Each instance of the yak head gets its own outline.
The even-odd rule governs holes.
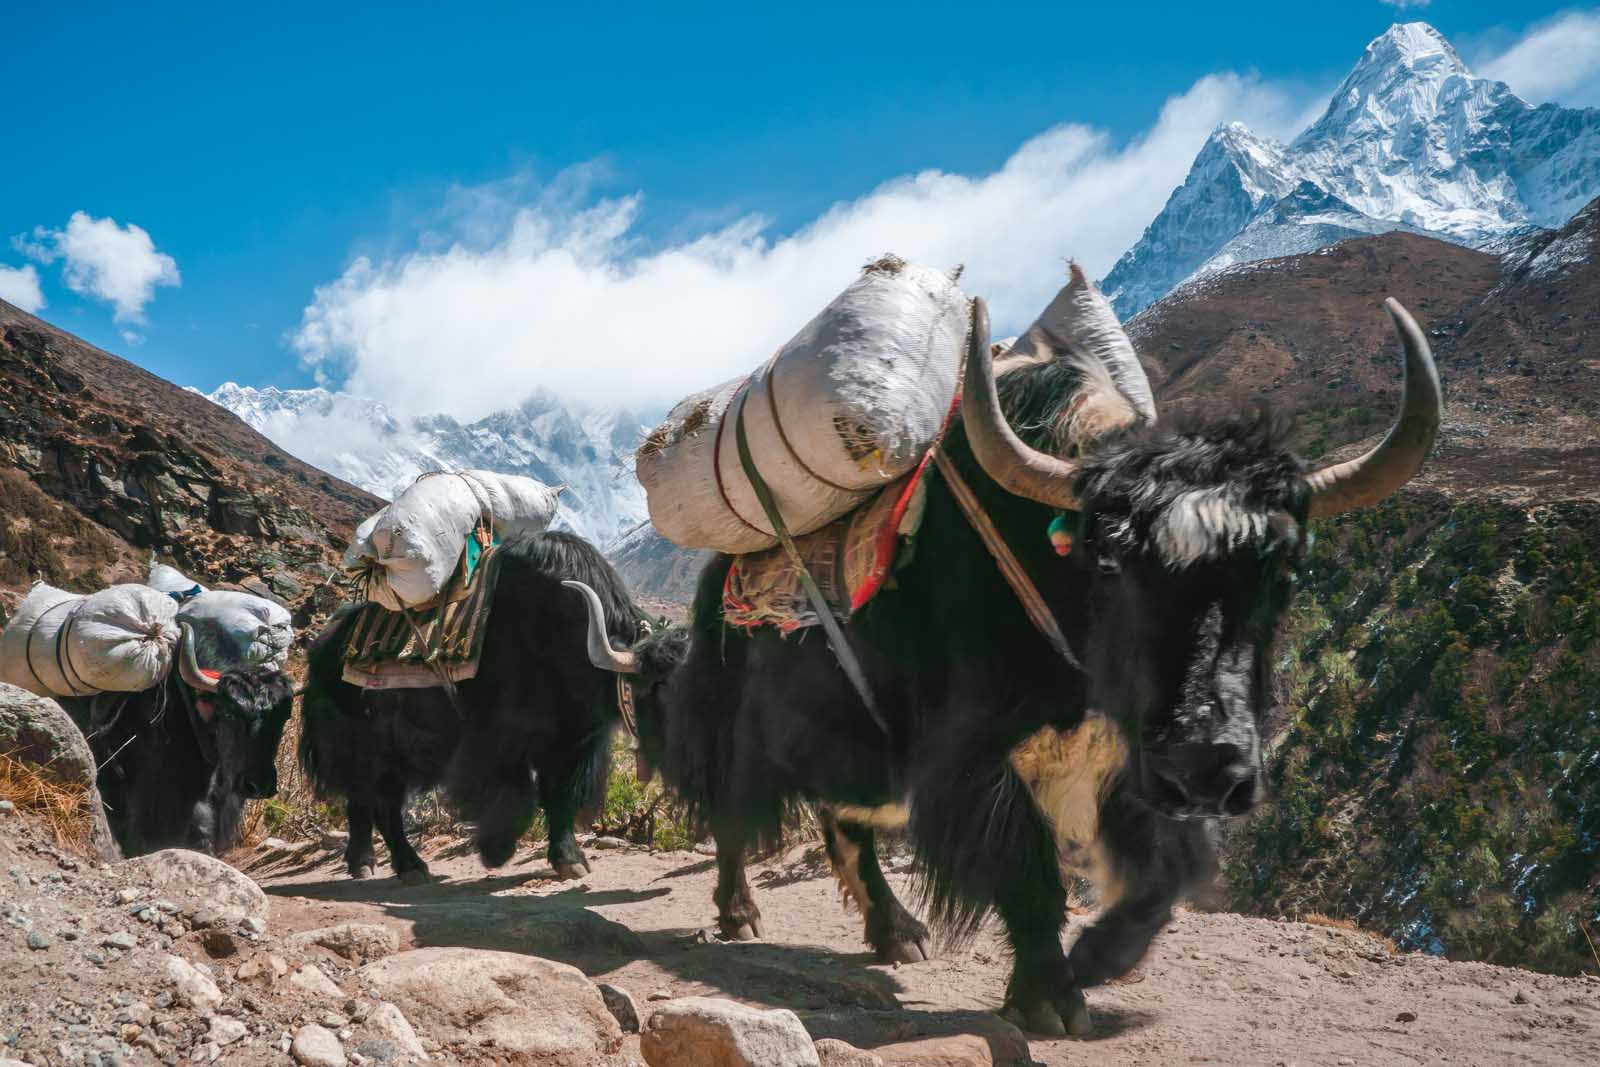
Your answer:
[[[586,646],[591,663],[598,668],[619,675],[625,688],[618,694],[627,706],[620,709],[627,727],[640,743],[636,753],[636,776],[643,781],[652,777],[651,756],[660,752],[665,743],[662,733],[662,691],[689,654],[691,632],[687,626],[665,625],[653,629],[642,623],[643,637],[631,647],[620,649],[613,646],[608,626],[608,611],[598,592],[583,582],[569,579],[561,583],[583,596],[588,612]],[[618,617],[614,610],[609,617]]]
[[[1093,704],[1119,724],[1130,753],[1128,770],[1139,793],[1159,812],[1180,818],[1242,814],[1263,797],[1261,722],[1270,698],[1269,665],[1273,634],[1289,603],[1292,580],[1306,549],[1308,520],[1377,502],[1414,475],[1431,447],[1442,414],[1438,380],[1426,340],[1408,313],[1392,299],[1387,305],[1405,352],[1405,384],[1400,416],[1382,443],[1358,458],[1310,472],[1281,445],[1270,419],[1233,417],[1188,431],[1159,428],[1138,361],[1104,299],[1084,283],[1079,296],[1093,304],[1097,357],[1082,361],[1090,376],[1088,400],[1076,395],[1058,417],[1068,435],[1087,418],[1101,431],[1075,440],[1079,455],[1072,459],[1025,444],[1008,423],[997,392],[983,301],[975,301],[963,400],[963,423],[974,455],[986,474],[1007,491],[1077,518],[1077,534],[1057,576],[1038,575],[1078,616],[1079,649]]]
[[[273,797],[277,790],[276,754],[285,727],[291,713],[294,693],[291,682],[279,669],[266,666],[245,666],[220,672],[203,670],[197,661],[193,631],[184,624],[178,664],[181,683],[190,691],[186,695],[194,711],[201,749],[213,760],[215,781],[220,789],[250,800]]]

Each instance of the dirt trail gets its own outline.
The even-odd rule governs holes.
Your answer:
[[[282,933],[349,920],[387,923],[408,947],[461,946],[520,951],[566,962],[633,992],[645,1008],[650,994],[723,996],[797,1011],[814,1037],[839,1037],[863,1048],[948,1033],[993,1031],[1008,966],[999,939],[991,928],[970,945],[918,966],[877,967],[861,944],[859,919],[843,910],[819,848],[797,848],[750,871],[768,936],[759,943],[724,944],[711,937],[713,864],[698,853],[588,849],[594,873],[579,884],[555,881],[542,857],[525,852],[501,871],[487,872],[460,845],[429,848],[436,884],[407,888],[392,878],[350,882],[337,859],[326,854],[299,867],[259,860],[243,865],[273,895],[272,927]],[[1096,1027],[1089,1040],[1032,1040],[1033,1059],[1046,1065],[1224,1064],[1259,1065],[1478,1064],[1593,1064],[1600,1055],[1600,980],[1563,979],[1480,964],[1459,964],[1419,955],[1395,955],[1366,935],[1322,927],[1214,914],[1183,913],[1133,977],[1089,995]],[[903,858],[891,880],[901,892],[907,880]]]

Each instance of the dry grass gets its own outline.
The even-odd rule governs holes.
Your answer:
[[[1391,954],[1399,954],[1399,949],[1395,942],[1386,935],[1363,928],[1352,920],[1347,918],[1330,916],[1320,912],[1313,911],[1297,916],[1298,921],[1311,925],[1344,931],[1361,935],[1378,942]]]
[[[33,816],[48,828],[57,846],[83,851],[89,847],[93,824],[88,790],[67,788],[50,776],[47,768],[19,759],[15,752],[0,753],[0,798],[12,802],[18,812]]]

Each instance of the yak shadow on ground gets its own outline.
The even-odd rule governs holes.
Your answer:
[[[719,941],[709,927],[681,926],[683,918],[702,914],[712,923],[710,899],[684,899],[681,879],[712,873],[715,861],[685,857],[685,861],[629,886],[591,887],[584,881],[555,888],[552,870],[459,876],[415,886],[401,885],[394,877],[352,881],[329,859],[324,880],[268,884],[270,894],[333,903],[343,919],[356,919],[358,911],[408,926],[414,947],[461,947],[523,953],[570,964],[593,978],[615,981],[643,998],[648,994],[728,996],[757,1005],[795,1010],[814,1037],[836,1037],[863,1048],[968,1033],[989,1042],[995,1063],[1017,1063],[1017,1033],[989,1010],[941,1006],[915,987],[918,970],[879,968],[870,952],[779,940],[732,943]],[[751,872],[759,892],[812,880],[832,899],[832,876],[819,848],[817,854]],[[1097,1010],[1090,1041],[1103,1040],[1148,1025],[1152,1018],[1138,1010]],[[620,922],[596,909],[619,909],[636,917],[641,910],[651,917]],[[662,909],[670,898],[686,902],[687,908]],[[513,861],[519,867],[543,858],[540,853]],[[435,850],[429,860],[445,858]]]

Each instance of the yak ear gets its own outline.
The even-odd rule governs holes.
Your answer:
[[[1101,436],[1140,422],[1155,423],[1157,416],[1149,381],[1129,339],[1109,302],[1087,278],[1078,263],[1071,263],[1068,282],[1027,330],[1010,345],[997,366],[998,373],[1032,363],[1062,360],[1078,369],[1080,382],[1072,400],[1062,415],[1063,425],[1056,437],[1073,451],[1086,452]]]

